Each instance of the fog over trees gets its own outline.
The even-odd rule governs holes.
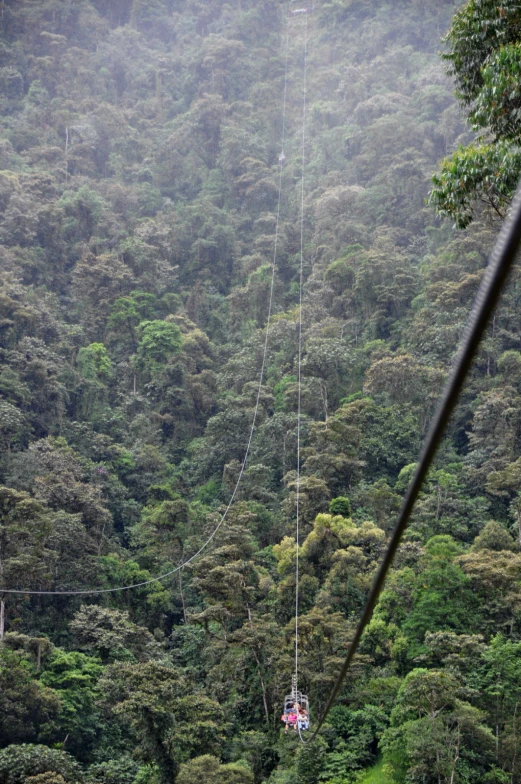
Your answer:
[[[516,267],[486,335],[352,669],[317,741],[307,746],[280,721],[294,670],[298,408],[300,397],[299,688],[309,697],[311,726],[316,725],[360,617],[496,236],[521,172],[521,9],[515,0],[308,0],[307,5],[274,0],[0,0],[0,784],[521,784],[521,276]],[[134,586],[130,591],[70,596],[59,593]],[[206,548],[186,566],[215,530],[233,497],[225,520]]]

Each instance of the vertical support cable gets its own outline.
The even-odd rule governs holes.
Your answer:
[[[302,122],[302,145],[301,150],[302,160],[301,183],[300,228],[300,259],[299,282],[299,311],[298,334],[298,376],[297,380],[298,392],[297,415],[297,462],[296,503],[296,575],[295,598],[295,680],[298,691],[299,647],[298,643],[299,627],[299,577],[300,567],[299,558],[300,536],[300,497],[301,423],[302,339],[303,274],[304,264],[304,215],[306,132],[307,98],[307,54],[308,32],[308,17],[306,13],[305,29],[303,80]]]

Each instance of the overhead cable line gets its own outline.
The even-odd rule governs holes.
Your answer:
[[[278,161],[279,167],[278,199],[277,204],[276,219],[269,299],[262,359],[253,417],[243,461],[230,499],[218,523],[202,546],[183,563],[160,575],[140,582],[128,585],[102,589],[54,590],[0,589],[0,594],[12,594],[42,596],[80,596],[108,594],[132,590],[163,581],[177,573],[190,564],[202,554],[214,539],[224,523],[234,502],[245,471],[256,427],[265,373],[272,313],[278,253],[282,192],[283,163],[285,159],[284,152],[286,132],[286,118],[289,52],[289,17],[286,24],[285,63],[282,116],[281,151]]]
[[[358,648],[364,631],[369,623],[405,530],[416,500],[452,413],[491,315],[497,303],[509,272],[514,262],[521,240],[521,180],[507,218],[497,239],[472,309],[451,371],[424,443],[416,470],[403,501],[397,522],[340,672],[330,694],[327,704],[310,741],[316,738],[338,696]]]
[[[302,381],[302,353],[303,319],[302,315],[303,301],[304,242],[304,210],[305,188],[306,142],[307,101],[308,15],[305,14],[303,79],[301,153],[302,160],[301,183],[300,218],[300,257],[299,280],[299,311],[298,334],[298,367],[297,386],[298,390],[297,413],[297,457],[296,480],[296,557],[295,614],[295,661],[294,682],[295,694],[298,695],[299,657],[299,588],[300,566],[299,558],[300,538],[300,487],[301,465],[301,423]],[[300,721],[297,715],[297,725],[301,741]]]

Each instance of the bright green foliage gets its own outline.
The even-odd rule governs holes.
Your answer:
[[[60,697],[57,693],[39,683],[34,677],[34,668],[30,666],[25,656],[19,652],[3,648],[0,652],[0,742],[3,747],[12,743],[34,742],[38,739],[40,727],[45,724],[52,726],[63,707]]]
[[[375,748],[377,740],[380,738],[388,723],[388,717],[382,709],[369,703],[361,710],[349,710],[343,706],[336,706],[331,713],[329,721],[335,732],[335,740],[334,749],[328,752],[325,756],[322,775],[326,780],[341,781],[343,777],[349,778],[357,771],[362,770],[374,760],[374,753],[370,750]]]
[[[39,682],[53,691],[60,700],[60,709],[51,729],[47,730],[48,740],[58,740],[68,735],[69,739],[67,749],[81,759],[86,759],[99,734],[100,713],[95,703],[99,696],[97,683],[102,673],[101,661],[75,651],[67,652],[55,648],[47,661]]]
[[[482,700],[485,705],[495,712],[497,741],[501,743],[503,757],[508,758],[508,748],[512,741],[512,734],[515,730],[515,723],[511,722],[512,711],[519,699],[521,686],[521,670],[519,656],[521,645],[505,638],[501,635],[496,635],[491,641],[490,646],[482,652],[482,664],[477,674],[476,685],[478,685],[483,696]]]
[[[470,0],[453,18],[451,28],[446,38],[450,46],[449,52],[445,57],[451,63],[450,68],[451,73],[455,78],[459,94],[464,101],[469,103],[478,97],[483,85],[482,68],[499,48],[517,41],[521,36],[521,18],[519,8],[515,0],[506,0],[502,3],[495,0]]]
[[[360,784],[391,784],[391,781],[387,774],[384,762],[382,760],[378,763],[366,773]]]
[[[500,551],[503,550],[514,550],[514,541],[508,532],[498,523],[492,520],[488,522],[479,535],[474,541],[473,550],[480,550],[484,549]]]
[[[212,784],[252,784],[254,778],[247,768],[237,764],[232,764],[222,765],[217,758],[207,755],[193,759],[192,761],[181,766],[180,772],[176,780],[178,784],[198,784],[202,781]]]
[[[495,216],[503,216],[516,186],[521,170],[521,160],[517,147],[521,134],[521,94],[519,90],[519,79],[521,72],[521,19],[518,5],[512,0],[471,0],[457,13],[445,40],[449,46],[449,51],[444,57],[450,62],[449,73],[455,76],[459,99],[469,108],[469,120],[474,128],[494,133],[494,141],[488,144],[480,143],[461,147],[441,164],[441,172],[433,177],[434,188],[429,199],[440,215],[452,217],[459,228],[465,228],[475,217],[477,203],[483,203]]]
[[[158,765],[145,765],[141,766],[135,780],[132,784],[160,784],[160,773]]]
[[[479,144],[461,148],[442,163],[440,173],[433,176],[435,188],[431,194],[430,201],[440,215],[454,218],[457,226],[462,229],[467,227],[474,218],[474,204],[476,200],[485,204],[499,217],[503,216],[519,178],[521,170],[521,153],[507,142],[503,141],[495,144]]]
[[[329,509],[330,513],[334,516],[339,515],[345,518],[349,518],[351,515],[351,507],[349,499],[346,497],[339,497],[332,499],[329,505]]]
[[[89,766],[86,777],[87,784],[94,784],[100,781],[104,784],[137,784],[140,772],[140,768],[136,761],[127,755],[110,761]]]
[[[9,449],[12,445],[20,440],[23,434],[25,421],[22,413],[17,407],[6,401],[0,399],[0,442],[4,449]]]
[[[406,678],[398,694],[396,706],[391,715],[391,724],[384,734],[382,744],[384,759],[392,771],[394,780],[404,783],[411,775],[423,777],[426,782],[448,782],[461,772],[469,771],[470,777],[466,780],[478,782],[484,771],[477,761],[475,752],[479,749],[479,756],[483,761],[492,759],[493,741],[492,731],[482,724],[483,714],[463,699],[464,690],[452,674],[434,670],[414,669]]]
[[[176,324],[170,322],[159,320],[145,321],[140,324],[141,337],[137,351],[139,360],[144,367],[153,367],[160,366],[168,361],[169,358],[179,353],[182,345],[182,337],[180,329]]]
[[[461,551],[457,544],[448,535],[442,535],[431,538],[426,546],[425,565],[413,595],[414,606],[403,625],[404,631],[420,642],[428,629],[452,629],[458,632],[463,632],[473,627],[473,616],[477,609],[477,605],[473,595],[470,579],[466,576],[461,566],[455,562],[455,558]]]
[[[130,340],[133,348],[137,347],[138,340],[137,335],[137,329],[138,325],[147,319],[152,319],[155,314],[156,306],[155,307],[156,299],[154,295],[146,292],[134,291],[127,296],[118,298],[114,303],[108,320],[108,324],[118,338],[123,334]]]
[[[104,345],[100,343],[93,343],[88,346],[81,348],[78,354],[78,365],[82,376],[86,379],[92,381],[105,381],[110,377],[111,371],[111,360]]]
[[[514,141],[519,139],[521,124],[521,91],[519,86],[521,74],[521,43],[502,46],[492,57],[488,58],[487,63],[481,71],[483,86],[480,91],[471,118],[476,127],[490,128],[498,138]]]

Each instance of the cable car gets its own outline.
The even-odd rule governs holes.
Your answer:
[[[285,696],[284,701],[284,712],[281,720],[285,723],[286,733],[291,725],[296,732],[298,727],[301,731],[309,730],[309,701],[307,696],[297,689],[297,679],[295,675],[292,676],[292,688],[291,693]],[[289,724],[287,718],[293,714],[297,715],[296,722]]]
[[[285,152],[281,152],[278,159],[279,165],[281,166],[285,163],[286,157],[284,153]]]
[[[301,8],[299,9],[290,9],[290,15],[293,16],[310,13],[310,9],[308,8]]]

